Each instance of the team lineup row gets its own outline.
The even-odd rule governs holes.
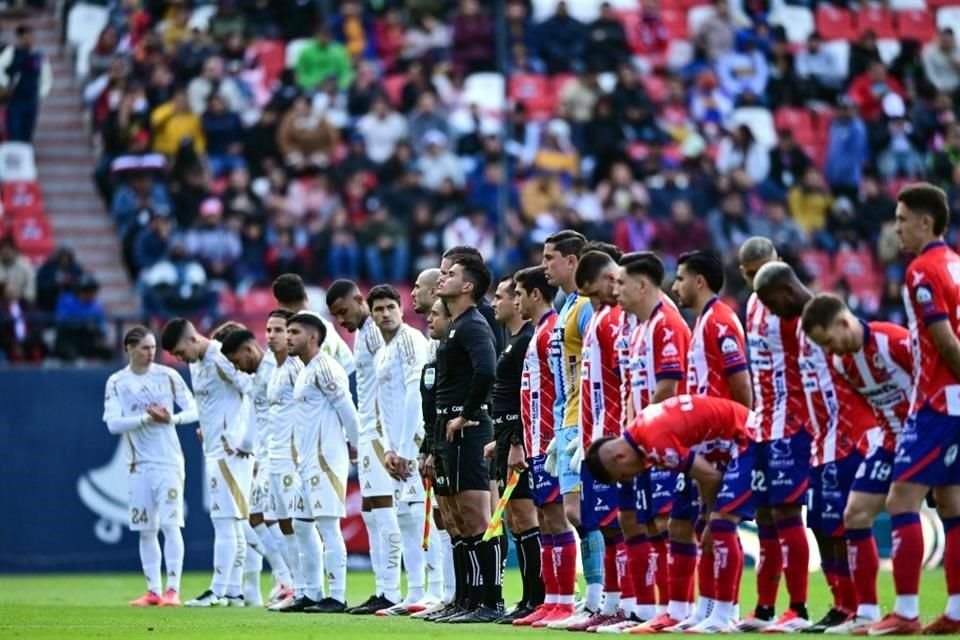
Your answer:
[[[899,195],[895,228],[909,262],[903,295],[910,327],[860,321],[836,295],[810,293],[766,238],[750,238],[740,248],[741,273],[752,290],[744,329],[734,310],[722,302],[723,264],[707,250],[681,256],[672,289],[678,302],[696,317],[692,331],[662,287],[665,267],[655,253],[630,253],[565,230],[546,239],[542,264],[499,280],[491,306],[484,298],[493,281],[476,249],[458,246],[445,253],[441,264],[420,274],[413,288],[413,311],[427,316],[430,340],[403,322],[403,302],[393,286],[377,285],[364,296],[353,281],[336,281],[327,291],[328,310],[343,328],[357,335],[352,355],[326,320],[309,310],[302,281],[283,275],[273,285],[279,308],[267,320],[267,350],[244,326],[229,322],[206,339],[185,319],[172,320],[162,331],[162,347],[189,365],[195,398],[175,370],[153,363],[157,340],[140,327],[124,338],[131,364],[108,380],[104,420],[129,445],[131,529],[137,530],[148,592],[136,605],[180,604],[183,459],[174,427],[199,420],[214,531],[214,570],[210,588],[188,606],[260,604],[259,577],[264,556],[275,573],[271,611],[406,615],[447,623],[485,622],[607,633],[820,632],[850,634],[960,633],[960,343],[960,258],[942,242],[949,212],[944,192],[925,183],[905,188]],[[357,463],[377,591],[364,604],[346,608],[346,552],[339,523],[345,515],[345,489],[350,463]],[[948,595],[945,615],[921,628],[918,596],[923,546],[918,510],[931,489],[946,535],[944,562]],[[744,559],[736,525],[755,518],[760,536],[756,609],[741,620],[737,604]],[[806,612],[809,551],[802,516],[805,503],[833,600],[830,611],[815,624]],[[882,618],[877,596],[879,559],[871,525],[884,508],[892,518],[895,604]],[[491,513],[500,493],[507,499],[503,518],[515,542],[524,586],[521,602],[506,612],[501,588],[508,536],[492,536]],[[578,539],[586,587],[585,598],[574,604]],[[791,605],[777,617],[774,607],[783,576]],[[352,400],[348,376],[356,372],[357,405]],[[161,556],[167,565],[167,592],[161,587]],[[400,593],[401,566],[407,571],[407,595]]]

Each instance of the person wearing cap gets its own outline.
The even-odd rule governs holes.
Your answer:
[[[234,267],[242,252],[242,247],[238,233],[223,224],[223,206],[219,199],[211,197],[203,201],[200,207],[200,219],[198,227],[190,230],[186,235],[186,250],[202,262],[209,278],[217,280],[225,280],[232,283],[235,277]]]
[[[0,55],[0,86],[5,89],[8,99],[6,107],[6,131],[8,140],[14,141],[31,142],[33,135],[40,103],[49,93],[52,87],[52,70],[47,56],[34,48],[33,28],[26,24],[21,24],[16,29],[16,41],[14,46],[6,48]]]
[[[448,140],[444,133],[438,130],[429,130],[423,137],[425,150],[417,162],[417,166],[421,173],[423,186],[435,192],[445,180],[450,179],[458,189],[464,187],[465,177],[459,159],[449,151],[447,146]]]

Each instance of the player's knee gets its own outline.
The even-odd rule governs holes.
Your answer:
[[[695,540],[695,532],[693,522],[685,520],[670,519],[668,528],[671,541],[691,543]]]
[[[921,504],[926,492],[926,487],[909,483],[903,483],[895,482],[892,483],[885,503],[887,511],[892,516],[905,513],[917,512]]]
[[[960,516],[960,489],[955,485],[934,488],[933,493],[937,506],[937,511],[941,518],[952,518]]]
[[[159,529],[146,529],[139,531],[139,537],[141,541],[151,541],[157,538],[159,534]]]
[[[631,538],[646,532],[645,528],[637,522],[636,512],[632,511],[621,511],[618,517],[624,537],[627,538]]]
[[[800,517],[802,513],[802,505],[779,505],[769,508],[775,523],[790,519]]]

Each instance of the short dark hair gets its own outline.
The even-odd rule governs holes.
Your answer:
[[[575,275],[575,281],[578,289],[596,281],[604,271],[612,266],[616,266],[616,262],[609,254],[599,251],[589,251],[581,255],[578,264]]]
[[[474,285],[472,297],[476,303],[482,300],[491,286],[492,276],[486,264],[480,259],[473,256],[465,255],[461,255],[454,262],[455,265],[461,265],[465,279]]]
[[[648,278],[656,287],[661,287],[665,276],[665,267],[663,262],[655,253],[648,251],[626,253],[619,262],[620,266],[624,268],[627,274],[631,276],[640,276]]]
[[[678,258],[678,267],[683,264],[688,272],[703,277],[711,291],[718,294],[724,285],[724,274],[723,265],[718,254],[710,250],[695,250],[681,254]]]
[[[216,340],[222,343],[226,337],[236,331],[248,329],[247,327],[241,323],[230,320],[216,327],[211,334],[211,339]]]
[[[930,216],[933,221],[933,232],[938,236],[943,235],[949,222],[950,212],[946,194],[943,190],[929,183],[923,182],[904,187],[897,195],[897,201],[904,204],[913,213],[920,216]]]
[[[497,283],[499,287],[499,285],[505,283],[509,283],[508,291],[511,296],[515,295],[516,282],[513,275],[504,276],[499,279]]]
[[[556,251],[562,256],[566,257],[572,255],[578,256],[587,242],[586,237],[582,234],[573,230],[566,229],[555,233],[549,236],[545,240],[545,244],[553,244]]]
[[[325,324],[317,313],[306,311],[302,311],[292,315],[287,321],[287,326],[295,323],[310,327],[318,331],[319,334],[318,345],[322,344],[325,340],[327,333],[327,329]]]
[[[826,329],[836,318],[842,312],[848,308],[845,302],[838,296],[828,293],[824,293],[816,296],[807,302],[803,310],[801,324],[802,330],[808,334],[816,328]]]
[[[249,329],[234,329],[222,340],[221,351],[224,355],[229,356],[235,353],[245,344],[250,341],[256,341],[255,335]]]
[[[16,36],[21,36],[29,34],[33,32],[32,28],[29,24],[21,23],[15,28],[15,32]]]
[[[161,333],[161,345],[164,350],[169,352],[173,350],[187,332],[190,323],[187,319],[180,317],[172,319],[165,324]]]
[[[600,450],[603,445],[616,439],[611,436],[605,436],[594,440],[588,449],[584,460],[594,479],[602,483],[609,484],[613,482],[611,475],[601,462],[600,457]]]
[[[279,276],[274,281],[272,285],[272,291],[275,298],[280,305],[290,305],[304,303],[307,298],[305,286],[301,277],[296,274],[288,273]]]
[[[280,318],[286,321],[290,319],[295,314],[287,309],[273,309],[268,315],[268,320],[272,318]]]
[[[478,249],[472,246],[462,245],[458,245],[448,249],[442,254],[441,258],[452,259],[461,256],[473,256],[482,260],[482,254]]]
[[[127,331],[123,339],[123,344],[124,348],[138,345],[147,335],[151,335],[152,333],[149,329],[141,325],[136,325]]]
[[[587,242],[584,246],[579,255],[582,257],[589,252],[599,252],[607,254],[615,262],[619,262],[623,255],[623,251],[618,246],[606,242],[593,240]]]
[[[402,306],[401,297],[398,291],[392,285],[386,284],[380,284],[382,285],[377,285],[370,289],[367,296],[366,301],[371,308],[376,300],[388,299],[396,302],[398,306]]]
[[[546,269],[540,265],[519,270],[515,273],[513,277],[516,284],[524,289],[528,294],[535,290],[540,291],[542,298],[548,303],[552,303],[557,295],[558,287],[549,283],[546,276]]]
[[[358,285],[353,281],[348,279],[337,279],[328,287],[326,295],[326,304],[328,308],[337,301],[348,297],[352,297],[359,289]]]

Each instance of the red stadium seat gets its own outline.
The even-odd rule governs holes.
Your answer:
[[[13,239],[16,246],[23,254],[32,259],[44,258],[53,252],[55,247],[53,231],[49,221],[45,217],[40,216],[36,217],[22,217],[13,220],[12,225]]]
[[[531,118],[537,120],[551,118],[554,114],[557,96],[551,90],[549,79],[545,75],[531,74],[518,74],[510,76],[508,84],[508,96],[516,103],[524,103]]]
[[[825,290],[830,289],[835,281],[831,261],[829,254],[824,251],[811,249],[803,251],[801,258],[804,266],[814,279],[818,289]]]
[[[395,108],[400,108],[402,104],[402,98],[403,88],[406,84],[407,78],[405,74],[397,74],[384,77],[383,82],[383,87],[390,101]]]
[[[839,9],[829,6],[822,6],[816,10],[816,21],[817,31],[824,40],[841,40],[854,41],[856,34],[856,30],[854,26],[853,17],[849,11]]]
[[[259,315],[265,318],[268,313],[277,307],[276,301],[273,296],[272,290],[268,288],[255,288],[247,292],[239,301],[238,309],[244,314],[250,316],[254,316]]]
[[[2,184],[2,196],[3,207],[7,215],[13,217],[36,217],[45,215],[45,206],[39,184],[35,182],[10,182]]]
[[[843,278],[849,286],[851,292],[866,302],[878,298],[883,281],[881,272],[877,267],[873,255],[867,247],[862,247],[857,249],[841,249],[834,257],[834,273],[838,279]]]
[[[623,26],[628,42],[632,51],[639,53],[643,53],[643,44],[639,36],[639,27],[642,19],[639,10],[620,10],[615,13]]]
[[[936,34],[934,22],[933,14],[926,10],[916,9],[903,11],[897,13],[897,34],[900,39],[912,38],[922,43],[932,40]]]
[[[663,10],[661,13],[661,18],[668,32],[671,39],[688,39],[687,15],[685,11],[669,10]]]
[[[774,117],[775,126],[778,131],[787,130],[791,131],[796,139],[802,143],[809,141],[813,141],[816,137],[812,114],[807,109],[796,107],[781,107],[775,112]]]
[[[872,30],[878,39],[883,38],[896,38],[896,31],[892,12],[887,9],[874,7],[870,7],[859,10],[856,15],[856,25],[857,33],[860,34],[868,30]]]
[[[928,9],[933,10],[943,7],[948,6],[960,6],[960,0],[926,0],[926,5]]]
[[[265,82],[267,87],[271,87],[273,82],[277,80],[280,76],[285,67],[285,45],[282,41],[268,40],[257,40],[250,45],[248,51],[258,59],[265,72]]]
[[[552,76],[551,81],[551,90],[555,95],[558,101],[559,100],[565,87],[576,80],[576,75],[569,73],[563,73]]]
[[[661,103],[665,98],[667,91],[667,83],[663,76],[653,73],[649,73],[641,76],[641,80],[649,98],[655,103]]]
[[[239,310],[239,302],[233,290],[225,288],[219,291],[218,310],[221,315],[227,317],[231,316]]]

